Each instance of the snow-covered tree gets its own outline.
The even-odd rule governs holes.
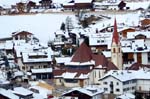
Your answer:
[[[68,32],[72,29],[74,28],[71,17],[68,16],[66,19],[66,21],[65,25]]]

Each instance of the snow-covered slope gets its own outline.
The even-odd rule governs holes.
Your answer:
[[[59,28],[60,30],[61,23],[64,22],[65,22],[66,18],[68,15],[68,14],[37,14],[35,15],[24,15],[8,16],[0,16],[0,24],[1,22],[0,27],[1,27],[0,34],[0,38],[7,37],[9,36],[10,37],[12,32],[21,31],[28,31],[34,34],[35,34],[35,36],[39,38],[42,42],[46,42],[50,39],[53,39],[54,37],[54,32],[56,32]],[[75,17],[73,15],[69,15],[71,17]],[[76,18],[72,18],[74,19]]]

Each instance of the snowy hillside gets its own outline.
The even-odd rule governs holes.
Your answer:
[[[12,32],[20,31],[25,30],[23,31],[28,31],[34,34],[35,34],[35,36],[39,38],[42,42],[46,42],[51,38],[52,40],[54,36],[54,32],[56,32],[59,28],[60,30],[61,23],[64,22],[65,22],[67,16],[69,16],[66,14],[39,14],[35,15],[26,15],[10,16],[0,16],[0,20],[1,24],[0,25],[1,29],[0,33],[1,37],[0,38],[7,37],[9,36],[10,37]],[[68,15],[70,16],[71,17],[75,17],[72,15]],[[74,19],[76,18],[72,18]]]

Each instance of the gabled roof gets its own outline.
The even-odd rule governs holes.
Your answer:
[[[20,31],[18,32],[14,32],[13,31],[12,36],[14,36],[25,33],[25,34],[29,35],[33,35],[33,34],[27,31]]]
[[[108,61],[106,57],[103,55],[94,55],[93,53],[93,59],[95,62],[95,68],[106,68],[107,71],[112,70],[118,70],[118,69],[112,62]],[[102,67],[99,67],[100,66]]]
[[[105,56],[103,55],[99,55],[93,54],[92,57],[95,62],[95,66],[100,66],[98,65],[106,66],[107,62],[107,60]]]
[[[77,91],[79,96],[80,93],[85,94],[91,97],[98,95],[103,93],[103,90],[99,88],[96,87],[98,86],[91,86],[93,87],[88,86],[86,87],[82,87],[84,88],[78,87],[73,88],[67,92],[62,94],[62,96],[67,96],[67,95],[76,91]]]
[[[76,51],[73,56],[71,62],[81,62],[81,63],[90,61],[92,58],[92,52],[90,48],[90,47],[87,46],[86,43],[83,42]]]
[[[108,61],[107,67],[107,71],[112,70],[118,70],[118,68],[110,61]]]
[[[150,65],[146,65],[136,62],[137,63],[133,63],[128,69],[129,70],[139,70],[141,68],[150,68]]]
[[[115,18],[114,24],[114,28],[112,41],[113,43],[114,41],[117,45],[119,42],[119,37],[117,29],[117,23]]]
[[[5,90],[7,89],[0,88],[0,95],[1,95],[9,99],[19,99],[19,97],[11,92],[10,90]]]

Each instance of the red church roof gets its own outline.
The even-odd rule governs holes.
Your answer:
[[[83,42],[80,46],[76,51],[73,56],[71,62],[82,62],[80,63],[85,62],[87,62],[93,60],[95,61],[95,67],[99,66],[100,65],[103,67],[101,68],[105,68],[108,70],[106,71],[111,70],[118,70],[118,69],[112,62],[108,61],[106,57],[103,55],[101,55],[93,54],[90,48],[90,47],[87,46],[86,43]]]
[[[118,70],[118,69],[112,62],[108,61],[106,57],[103,55],[94,55],[93,53],[93,59],[95,62],[95,67],[99,66],[100,65],[103,67],[101,68],[106,68],[107,71],[112,70]]]
[[[114,25],[114,30],[113,35],[112,42],[115,42],[117,45],[119,42],[119,36],[117,30],[117,23],[115,18]]]
[[[80,63],[84,62],[87,62],[92,60],[92,52],[90,48],[90,47],[87,46],[86,43],[83,42],[80,46],[76,51],[73,56],[71,62],[82,62]]]

